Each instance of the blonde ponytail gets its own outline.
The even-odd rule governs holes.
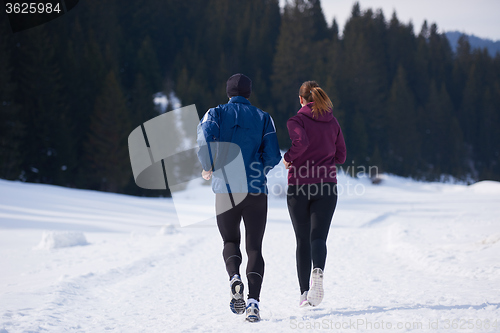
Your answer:
[[[315,81],[305,81],[302,85],[299,91],[299,95],[303,97],[308,103],[313,102],[312,111],[314,117],[318,117],[322,115],[327,112],[332,112],[333,105],[330,99],[327,94],[323,91]]]

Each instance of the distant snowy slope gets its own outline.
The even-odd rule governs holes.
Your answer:
[[[437,183],[425,183],[388,175],[380,186],[372,185],[368,178],[353,179],[342,174],[339,178],[339,200],[328,239],[328,256],[325,271],[325,300],[317,308],[298,309],[299,291],[295,265],[295,239],[282,191],[286,174],[281,166],[270,173],[269,221],[263,243],[263,253],[266,265],[261,297],[261,323],[248,323],[230,312],[228,282],[222,258],[222,242],[215,223],[196,224],[182,228],[178,224],[172,198],[141,198],[117,194],[0,180],[0,332],[243,332],[285,332],[321,330],[366,332],[389,330],[395,332],[419,331],[453,332],[464,326],[466,332],[499,332],[500,326],[500,183],[482,182],[469,186]],[[206,186],[198,191],[189,188],[194,214],[205,208],[196,206],[201,198],[209,195]]]
[[[176,219],[171,200],[164,198],[145,198],[95,191],[74,189],[42,184],[31,184],[17,181],[13,182],[0,179],[0,228],[19,229],[45,229],[91,231],[114,231],[127,232],[136,227],[144,227],[152,224],[159,225]]]

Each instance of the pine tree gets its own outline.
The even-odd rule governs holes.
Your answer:
[[[478,130],[478,121],[476,111],[482,107],[481,99],[482,95],[482,88],[479,80],[477,76],[476,64],[473,64],[470,69],[462,97],[463,99],[461,104],[460,117],[462,121],[462,126],[464,129],[464,140],[468,143],[474,145],[477,139]]]
[[[455,61],[453,62],[452,79],[453,82],[452,85],[451,97],[455,107],[458,108],[462,100],[462,96],[463,90],[467,81],[467,76],[470,70],[470,66],[472,65],[471,48],[466,35],[462,35],[459,39],[455,57]]]
[[[16,179],[21,173],[22,154],[19,148],[24,134],[24,125],[21,120],[20,113],[20,107],[15,101],[15,92],[17,87],[12,77],[12,71],[10,46],[12,42],[8,37],[0,39],[0,177],[7,179]],[[0,35],[5,36],[10,36],[9,28],[6,20],[0,23]]]
[[[452,61],[452,51],[446,35],[438,33],[438,29],[436,24],[432,24],[430,29],[429,44],[429,75],[435,80],[437,85],[440,86],[444,82],[448,87],[451,83]]]
[[[278,0],[260,0],[248,2],[252,4],[248,13],[252,16],[250,28],[250,32],[246,50],[244,53],[245,59],[244,61],[248,68],[245,72],[252,80],[252,94],[250,100],[254,105],[265,110],[269,111],[273,108],[273,104],[270,78],[273,69],[272,67],[276,44],[281,20],[279,4]]]
[[[331,28],[331,40],[324,42],[325,47],[322,51],[327,57],[319,57],[323,62],[316,66],[314,76],[320,78],[323,88],[330,98],[333,104],[333,111],[334,115],[342,126],[344,125],[345,115],[339,86],[342,85],[343,75],[344,54],[341,41],[339,35],[338,26],[334,18]]]
[[[355,153],[350,153],[350,159],[354,160],[356,166],[363,165],[369,160],[368,145],[368,137],[365,122],[366,118],[361,115],[359,111],[355,113],[353,119],[352,124],[350,128],[350,133],[349,150]]]
[[[394,78],[387,107],[387,129],[388,133],[387,137],[388,143],[388,167],[399,174],[407,176],[413,174],[417,171],[416,167],[420,157],[420,144],[417,133],[416,125],[415,104],[413,95],[407,84],[406,74],[402,66],[399,66],[396,77]]]
[[[451,146],[446,147],[447,151],[447,156],[449,163],[451,167],[450,174],[462,179],[466,173],[466,169],[465,162],[467,159],[464,143],[462,130],[457,119],[454,115],[451,119],[449,128],[449,136],[451,140]]]
[[[493,168],[499,161],[499,156],[494,152],[498,153],[498,145],[500,141],[500,135],[498,135],[498,124],[500,124],[499,113],[496,109],[492,89],[499,88],[498,87],[486,87],[481,97],[482,101],[482,107],[478,121],[478,131],[479,133],[477,149],[477,156],[482,165],[483,178],[491,178],[493,175]]]
[[[136,79],[133,89],[131,93],[131,119],[132,127],[134,128],[151,119],[158,115],[158,114],[155,110],[153,102],[153,95],[152,90],[142,74],[138,72]]]
[[[152,94],[161,90],[164,82],[170,82],[165,91],[173,90],[185,105],[196,103],[200,116],[209,108],[226,101],[225,82],[230,75],[241,71],[253,80],[251,103],[271,113],[274,118],[282,149],[288,146],[287,120],[299,109],[298,90],[303,81],[316,80],[329,95],[334,105],[334,114],[341,123],[348,146],[348,158],[358,164],[382,164],[386,172],[435,178],[441,173],[495,179],[500,178],[500,160],[498,128],[500,124],[500,54],[493,58],[484,50],[472,50],[466,38],[460,38],[457,53],[453,54],[446,37],[438,31],[437,25],[424,23],[419,34],[415,37],[412,25],[400,23],[395,12],[387,23],[382,11],[364,10],[356,3],[341,35],[335,20],[327,27],[320,0],[290,0],[281,15],[278,0],[194,0],[187,2],[171,0],[153,2],[105,0],[77,10],[50,23],[19,34],[11,34],[4,19],[0,24],[3,38],[0,42],[0,177],[61,185],[120,191],[144,195],[132,182],[124,185],[114,180],[110,186],[101,179],[110,177],[103,165],[90,167],[89,148],[91,136],[98,147],[119,146],[118,139],[107,137],[101,123],[112,116],[110,104],[128,117],[113,116],[121,119],[130,118],[130,124],[116,122],[109,128],[129,134],[119,127],[135,126],[156,115],[152,105]],[[113,159],[120,160],[123,156],[116,152]],[[111,100],[106,97],[112,93],[116,96]],[[114,73],[114,84],[110,78],[110,72]]]
[[[410,24],[407,26],[401,23],[398,19],[395,12],[394,12],[389,24],[387,31],[388,76],[391,78],[395,76],[397,71],[398,65],[401,64],[407,73],[410,87],[411,89],[415,84],[415,80],[418,75],[415,62],[416,62],[417,46],[417,40],[413,33],[413,26]]]
[[[93,180],[93,186],[100,190],[114,192],[121,192],[122,190],[132,178],[130,162],[128,154],[128,147],[127,138],[132,129],[124,95],[114,73],[110,71],[105,78],[100,95],[96,99],[94,110],[92,115],[88,138],[85,144],[85,154],[93,172],[91,176]]]
[[[313,29],[314,33],[313,40],[318,41],[324,40],[326,39],[330,39],[330,35],[327,23],[324,16],[321,6],[321,0],[310,0],[310,18],[313,22]]]
[[[417,50],[415,56],[415,72],[416,74],[414,79],[413,90],[414,91],[417,105],[422,106],[427,103],[428,93],[431,78],[429,74],[429,48],[428,44],[429,32],[428,26],[425,20],[416,41],[417,46]]]
[[[313,22],[310,18],[311,14],[311,10],[310,3],[305,0],[294,0],[291,4],[289,3],[285,6],[280,29],[280,34],[278,38],[276,53],[273,63],[274,71],[271,78],[276,109],[274,110],[273,115],[277,129],[278,138],[282,146],[286,146],[289,141],[288,133],[286,127],[286,121],[299,109],[300,105],[298,102],[298,92],[301,85],[304,81],[311,80],[311,75],[316,62],[315,53],[309,50],[315,50],[313,41],[315,34]]]
[[[161,90],[162,81],[162,77],[160,72],[160,68],[156,54],[152,46],[152,42],[149,36],[146,36],[141,45],[141,47],[137,53],[137,72],[141,74],[145,80],[149,90],[150,90],[151,94]]]
[[[451,137],[451,127],[453,119],[453,106],[445,85],[442,82],[440,90],[438,90],[434,81],[432,81],[430,87],[429,98],[423,116],[422,126],[424,135],[423,144],[423,158],[426,165],[432,164],[431,177],[438,179],[441,174],[446,173],[451,173],[453,168],[453,164],[458,161],[453,160],[455,152],[452,149],[454,141],[458,139]]]
[[[384,105],[388,91],[385,56],[383,45],[386,44],[384,31],[385,25],[382,13],[375,15],[369,10],[361,14],[359,4],[355,4],[352,11],[353,15],[346,24],[344,31],[343,46],[343,62],[341,75],[343,82],[338,85],[343,103],[342,109],[349,110],[346,114],[347,141],[351,142],[358,139],[355,135],[350,136],[350,129],[354,122],[353,117],[358,111],[366,120],[370,147],[367,149],[374,150],[373,144],[382,140],[384,135],[382,128]]]
[[[422,156],[424,163],[423,165],[428,167],[423,170],[431,172],[434,176],[439,175],[438,165],[438,160],[436,159],[437,151],[437,143],[436,141],[441,134],[443,130],[440,123],[436,123],[436,118],[439,118],[440,110],[440,105],[439,96],[435,82],[431,81],[429,92],[429,96],[425,107],[421,109],[422,113],[419,114],[419,127],[421,128],[422,138],[421,140],[422,144]]]
[[[54,41],[47,33],[45,26],[40,26],[24,32],[20,35],[15,55],[15,72],[14,76],[17,80],[16,98],[22,110],[22,121],[26,127],[26,134],[20,148],[24,155],[23,163],[24,179],[28,181],[55,184],[61,184],[59,178],[64,169],[67,158],[66,154],[67,148],[66,144],[69,139],[66,135],[68,107],[61,94],[62,84],[62,78],[60,66],[57,59]]]

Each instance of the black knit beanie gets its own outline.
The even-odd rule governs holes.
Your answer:
[[[227,96],[230,98],[236,96],[242,96],[248,99],[250,96],[252,89],[252,83],[251,79],[246,76],[242,74],[238,73],[230,77],[227,81],[226,88]]]

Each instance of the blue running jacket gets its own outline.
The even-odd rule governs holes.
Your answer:
[[[236,96],[231,98],[227,104],[222,104],[208,110],[198,125],[197,138],[199,148],[198,157],[204,170],[223,170],[223,172],[213,172],[212,187],[214,193],[233,193],[244,192],[240,189],[247,187],[248,193],[268,193],[266,182],[266,175],[272,168],[280,162],[281,158],[274,122],[269,114],[251,105],[247,99],[241,96]],[[231,190],[231,182],[227,183],[227,174],[233,172],[227,167],[224,173],[224,166],[234,160],[234,151],[238,151],[239,146],[243,161],[238,168],[239,173],[246,177],[246,186],[233,185]],[[231,158],[221,161],[221,147],[225,143],[232,143],[233,151]]]

